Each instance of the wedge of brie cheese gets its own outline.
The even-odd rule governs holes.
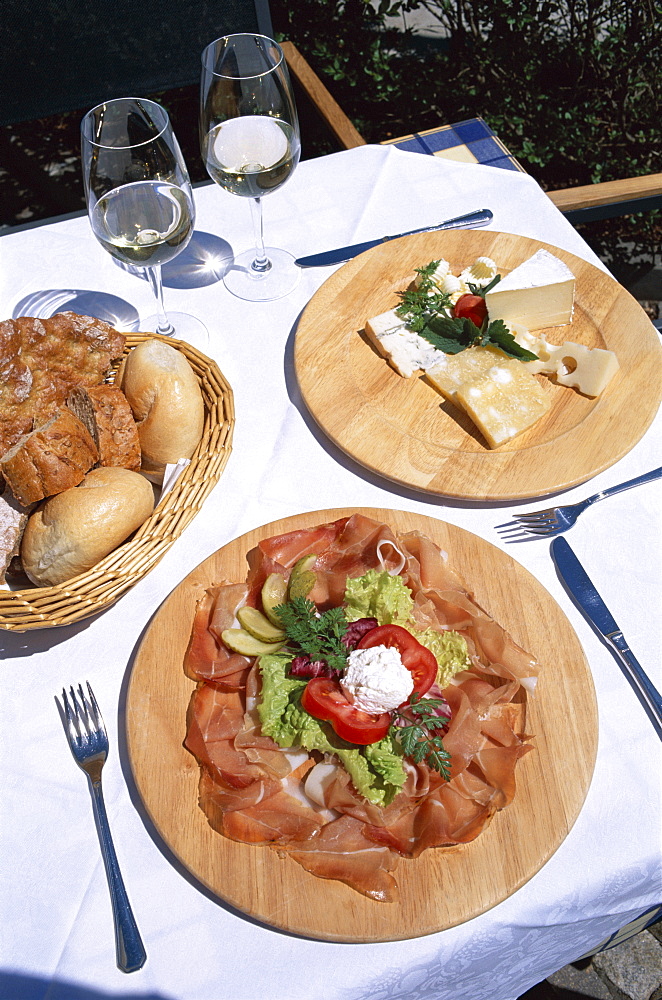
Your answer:
[[[490,320],[501,319],[507,323],[516,322],[530,330],[534,330],[567,324],[572,320],[575,280],[570,268],[543,248],[507,275],[490,291],[486,292],[485,299]]]
[[[530,427],[548,411],[551,405],[550,398],[534,376],[525,370],[519,360],[507,359],[492,367],[472,381],[460,386],[454,398],[464,408],[493,449],[509,441]]]

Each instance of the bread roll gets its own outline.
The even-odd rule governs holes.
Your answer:
[[[98,463],[103,466],[119,466],[138,472],[141,467],[141,450],[137,427],[128,401],[119,388],[105,384],[92,387],[75,387],[67,398],[67,406],[85,425],[93,438],[99,453]]]
[[[76,486],[99,458],[97,448],[86,427],[70,410],[63,408],[38,428],[23,436],[0,458],[0,470],[17,500],[25,506]]]
[[[185,357],[173,347],[155,339],[142,342],[126,356],[119,372],[117,382],[128,400],[137,423],[142,453],[142,467],[145,472],[162,474],[167,464],[190,458],[201,438],[204,424],[204,404],[199,382]]]
[[[58,584],[90,569],[123,541],[144,522],[154,509],[154,496],[152,486],[141,474],[121,468],[101,467],[90,471],[79,486],[48,499],[30,516],[21,542],[21,555],[24,571],[32,582],[42,587]]]

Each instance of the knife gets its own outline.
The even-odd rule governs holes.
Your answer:
[[[551,544],[552,556],[560,576],[574,600],[586,618],[610,648],[616,657],[623,672],[635,691],[650,717],[660,737],[662,738],[662,697],[645,673],[630,649],[619,627],[568,543],[563,537],[556,537]]]
[[[301,267],[329,266],[347,261],[368,250],[385,242],[419,233],[458,228],[472,228],[486,225],[493,219],[493,213],[487,209],[476,211],[448,220],[437,225],[430,226],[391,236],[387,236],[369,241],[296,259],[295,263]]]

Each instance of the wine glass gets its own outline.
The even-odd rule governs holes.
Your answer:
[[[255,249],[238,255],[224,277],[225,286],[238,297],[255,301],[265,301],[283,297],[295,288],[300,272],[292,255],[283,250],[264,246],[261,197],[278,189],[289,177],[299,161],[300,145],[298,119],[289,76],[282,48],[267,36],[241,33],[222,37],[206,46],[202,56],[200,135],[202,156],[211,178],[228,192],[250,199],[254,229]]]
[[[189,341],[204,345],[209,335],[200,321],[184,313],[166,314],[163,302],[161,265],[172,259],[186,247],[193,232],[195,213],[191,186],[185,163],[165,109],[153,101],[142,98],[122,98],[104,102],[87,113],[81,123],[81,156],[88,213],[93,233],[104,249],[121,262],[144,270],[156,298],[157,314],[144,321],[145,327],[167,336],[176,335]]]

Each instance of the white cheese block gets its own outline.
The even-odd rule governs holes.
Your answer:
[[[504,360],[506,356],[497,347],[470,347],[455,355],[446,355],[445,363],[433,366],[426,371],[426,377],[437,390],[446,398],[453,401],[455,394],[461,385],[472,380],[497,363]]]
[[[436,365],[443,365],[447,356],[442,352],[434,348],[431,343],[407,328],[403,320],[398,317],[395,311],[391,310],[365,322],[365,332],[378,351],[385,357],[396,371],[404,377],[409,377],[417,371],[426,369]]]
[[[509,441],[530,427],[549,410],[552,401],[534,376],[527,372],[519,361],[510,358],[494,366],[474,380],[461,386],[456,393],[455,400],[464,408],[486,439],[490,447],[494,448]]]
[[[556,383],[576,388],[585,395],[595,397],[601,393],[619,369],[619,364],[616,356],[612,351],[596,348],[592,349],[580,344],[566,342],[559,347],[554,349],[555,371]]]
[[[521,324],[530,330],[534,330],[566,324],[571,321],[573,310],[575,278],[569,268],[560,260],[542,248],[507,275],[490,291],[486,292],[485,299],[490,320],[500,319]]]
[[[385,335],[405,326],[405,320],[399,317],[395,310],[389,310],[366,321],[365,330],[368,335],[374,342],[379,338]]]

